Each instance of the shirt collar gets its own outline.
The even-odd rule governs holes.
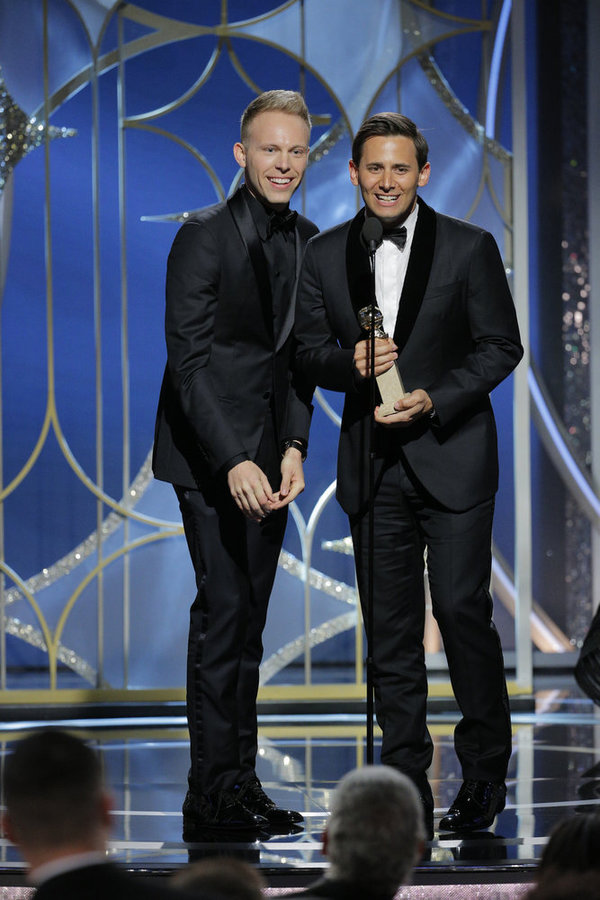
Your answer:
[[[404,251],[410,250],[410,248],[414,234],[419,211],[419,205],[417,201],[413,209],[407,218],[402,224],[406,227],[407,236]],[[366,216],[366,209],[365,211],[365,218]]]
[[[87,852],[67,855],[43,864],[30,871],[28,875],[28,881],[32,884],[37,886],[46,881],[59,875],[78,869],[93,865],[104,864],[108,862],[105,853],[97,851]]]

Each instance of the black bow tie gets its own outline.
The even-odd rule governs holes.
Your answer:
[[[267,228],[267,238],[271,237],[273,233],[277,231],[290,232],[294,229],[297,217],[297,211],[287,210],[286,212],[282,213],[277,212],[272,214],[268,221]]]
[[[401,250],[403,250],[405,246],[407,237],[407,231],[405,226],[404,226],[394,228],[389,231],[383,233],[383,240],[390,240]]]

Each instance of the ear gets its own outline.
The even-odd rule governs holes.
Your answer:
[[[423,859],[423,855],[425,851],[425,840],[419,840],[416,846],[414,866],[418,865],[421,860]]]
[[[327,828],[322,833],[321,839],[322,843],[322,852],[324,856],[327,856],[328,846],[329,841]]]
[[[107,791],[103,789],[100,799],[100,813],[102,825],[107,830],[112,830],[113,821],[112,820],[112,813],[115,807],[112,795]]]
[[[241,142],[235,142],[233,149],[233,154],[236,161],[241,168],[246,168],[246,154],[244,146]]]
[[[358,175],[358,168],[352,158],[349,162],[349,171],[351,183],[355,186],[359,186]]]
[[[428,183],[430,175],[430,164],[428,161],[419,172],[418,182],[418,186],[422,187]]]
[[[10,818],[7,812],[3,812],[1,818],[1,822],[2,834],[13,844],[17,844],[15,832]]]

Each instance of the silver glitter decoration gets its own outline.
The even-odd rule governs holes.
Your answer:
[[[9,177],[17,163],[32,150],[40,146],[44,142],[47,132],[51,139],[60,137],[62,138],[76,136],[76,129],[51,126],[47,127],[34,116],[29,119],[25,113],[15,102],[7,90],[0,67],[0,193],[2,192]]]
[[[588,227],[589,206],[594,203],[588,179],[587,132],[587,98],[586,65],[585,40],[582,47],[581,35],[585,35],[587,22],[585,6],[572,1],[559,6],[561,42],[560,54],[557,65],[570,76],[561,82],[559,129],[561,139],[560,206],[563,320],[562,330],[563,350],[563,421],[569,437],[569,448],[583,472],[589,476],[591,464],[590,367],[590,330],[594,322],[589,267],[591,252]],[[593,592],[592,527],[571,496],[567,496],[564,511],[565,536],[564,581],[565,628],[574,649],[581,647],[593,613],[592,602]]]
[[[349,536],[341,539],[322,541],[321,546],[322,549],[340,553],[344,555],[353,555],[353,545],[351,537]]]
[[[26,624],[15,618],[7,617],[5,621],[5,632],[21,640],[29,645],[47,653],[47,647],[42,632],[31,624]],[[96,687],[96,670],[76,653],[63,645],[59,644],[57,655],[58,661],[70,669],[92,685]]]
[[[25,584],[28,591],[34,595],[63,577],[68,575],[82,562],[96,551],[98,544],[98,532],[93,532],[68,554],[49,567],[27,580]],[[46,653],[47,649],[42,632],[33,626],[22,623],[18,618],[5,616],[5,632]],[[96,687],[97,672],[88,662],[76,653],[60,643],[56,659],[92,685]],[[151,466],[151,453],[150,451],[125,497],[120,500],[122,505],[134,506],[144,493],[153,476]],[[107,539],[123,523],[122,515],[112,512],[104,520],[101,527],[101,539]],[[5,606],[25,599],[23,593],[15,587],[5,592],[4,597]]]
[[[344,121],[340,119],[338,122],[323,135],[319,139],[311,149],[308,162],[308,167],[317,163],[330,152],[333,148],[348,132],[347,127]]]
[[[307,644],[311,649],[333,637],[355,627],[357,612],[355,610],[329,620],[311,629],[307,635],[302,635],[282,647],[260,666],[260,685],[265,684],[294,660],[303,654]]]
[[[432,56],[424,53],[418,56],[419,63],[430,83],[435,90],[446,107],[466,132],[480,144],[483,144],[488,152],[503,163],[508,164],[512,162],[512,155],[496,141],[488,137],[483,126],[476,121],[465,106],[455,96]]]
[[[345,583],[332,578],[317,570],[311,568],[309,574],[309,582],[310,586],[350,605],[356,606],[356,590]],[[306,581],[306,568],[305,564],[287,551],[282,551],[279,558],[279,566],[285,571],[304,582]]]
[[[96,551],[98,544],[98,533],[94,531],[69,553],[52,565],[28,579],[25,585],[30,594],[35,594],[70,573],[82,562]],[[150,451],[131,486],[125,498],[121,498],[120,504],[132,508],[143,495],[153,477],[151,465],[151,453]],[[104,520],[101,527],[101,535],[104,540],[112,535],[122,523],[123,519],[118,513],[112,512]],[[5,605],[24,599],[22,592],[16,587],[5,592]]]

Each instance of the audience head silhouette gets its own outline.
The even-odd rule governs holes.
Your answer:
[[[44,729],[20,740],[6,760],[4,774],[5,832],[13,842],[17,844],[32,867],[57,857],[78,852],[103,851],[110,829],[110,798],[103,786],[100,760],[94,751],[78,738],[63,731]]]
[[[584,872],[592,870],[600,873],[600,813],[590,812],[572,816],[559,822],[552,830],[548,842],[543,851],[538,868],[539,880],[553,878],[560,872]]]
[[[199,892],[220,895],[231,900],[263,900],[263,894],[266,884],[257,870],[246,861],[227,856],[214,856],[195,862],[179,872],[173,879],[174,887],[184,888],[188,894]]]
[[[407,777],[387,766],[369,766],[352,771],[342,778],[336,790],[332,804],[330,817],[323,840],[324,851],[331,863],[326,879],[352,884],[357,891],[363,890],[366,896],[393,896],[400,885],[405,883],[421,853],[425,836],[422,808],[417,790]]]

